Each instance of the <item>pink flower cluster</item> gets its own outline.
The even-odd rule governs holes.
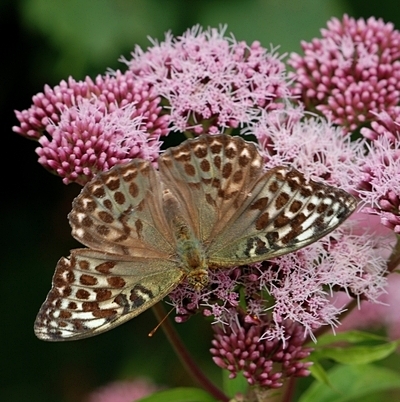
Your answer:
[[[295,168],[303,173],[307,179],[326,182],[331,185],[339,187],[354,193],[355,182],[360,174],[360,169],[354,161],[363,151],[364,143],[360,141],[351,141],[350,136],[344,136],[341,128],[334,126],[325,119],[305,114],[302,108],[296,107],[287,107],[286,109],[269,112],[263,112],[253,124],[248,126],[246,133],[256,137],[264,157],[267,168],[283,165]]]
[[[361,169],[361,173],[357,189],[360,198],[365,204],[365,211],[380,216],[382,224],[392,229],[395,233],[400,234],[400,143],[398,140],[393,143],[384,135],[379,137],[368,145],[368,154],[359,161]]]
[[[379,215],[383,224],[400,234],[400,147],[399,143],[400,111],[400,32],[393,25],[374,18],[356,20],[345,15],[341,21],[335,18],[328,22],[328,28],[322,30],[322,39],[315,39],[310,43],[302,42],[304,55],[293,54],[288,62],[294,69],[292,76],[295,80],[295,91],[300,97],[308,111],[317,111],[339,126],[343,135],[359,130],[369,142],[358,140],[352,142],[353,155],[347,154],[344,158],[350,161],[348,176],[351,186],[345,184],[344,188],[351,189],[362,200],[365,213],[371,213]],[[341,179],[345,178],[347,169],[341,170]]]
[[[234,324],[225,328],[214,326],[215,335],[210,351],[216,364],[230,372],[230,378],[235,378],[238,372],[242,371],[244,376],[250,385],[256,385],[269,388],[280,388],[287,377],[302,377],[310,375],[308,369],[313,363],[301,361],[309,356],[312,349],[303,346],[305,340],[301,326],[288,322],[284,323],[288,337],[287,341],[277,339],[271,340],[262,339],[261,335],[269,324],[260,322],[259,326],[245,323],[238,325]]]
[[[255,41],[250,47],[244,42],[236,42],[233,37],[224,37],[225,29],[211,29],[203,31],[197,26],[176,39],[167,33],[165,41],[145,51],[137,47],[128,63],[129,70],[123,73],[119,71],[96,77],[94,81],[88,77],[83,81],[77,81],[70,77],[53,88],[45,86],[44,92],[33,96],[33,105],[27,110],[15,112],[20,124],[12,129],[19,134],[39,141],[40,145],[37,149],[40,163],[47,169],[63,178],[64,183],[76,182],[83,185],[98,172],[107,170],[116,164],[138,157],[154,161],[160,153],[160,137],[172,131],[191,132],[195,134],[220,132],[236,128],[250,121],[259,109],[270,110],[283,107],[283,102],[291,95],[284,64],[276,54],[270,53]]]
[[[88,77],[83,81],[76,81],[71,77],[53,88],[46,86],[44,92],[33,96],[33,104],[29,109],[15,113],[21,124],[12,129],[22,135],[39,141],[40,146],[36,150],[41,164],[50,171],[62,177],[65,184],[76,182],[83,185],[98,172],[107,170],[116,164],[138,157],[156,161],[160,150],[160,136],[168,134],[168,116],[161,114],[160,97],[155,95],[150,85],[134,77],[128,70],[126,73],[117,72],[113,75],[98,76],[94,82]]]
[[[270,53],[257,42],[253,42],[249,47],[245,42],[238,42],[232,37],[224,37],[225,29],[210,29],[203,31],[199,26],[195,26],[180,37],[175,38],[167,34],[164,42],[156,43],[144,52],[138,47],[132,54],[132,60],[125,60],[131,71],[153,85],[158,93],[165,98],[171,117],[173,130],[194,132],[195,134],[208,133],[216,133],[241,126],[251,120],[255,110],[272,110],[283,106],[281,102],[290,96],[290,92],[284,64],[276,54]]]
[[[399,104],[400,96],[400,32],[390,23],[385,23],[372,17],[367,20],[362,19],[356,20],[346,15],[341,20],[334,18],[328,22],[327,29],[321,29],[322,39],[316,38],[309,42],[302,41],[304,56],[292,54],[288,62],[294,69],[292,76],[296,81],[295,92],[305,104],[308,110],[317,111],[335,123],[339,125],[347,132],[354,131],[369,122],[375,120],[375,113],[387,111]]]

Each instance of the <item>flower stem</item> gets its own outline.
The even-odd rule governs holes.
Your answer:
[[[398,234],[397,237],[397,242],[394,248],[387,265],[387,268],[389,272],[393,272],[399,265],[400,263],[400,237]]]
[[[286,387],[282,400],[282,402],[290,402],[292,401],[295,389],[296,382],[296,378],[294,377],[290,377],[287,382]]]
[[[165,319],[166,313],[161,303],[157,303],[152,309],[158,321],[164,320],[161,326],[168,340],[172,346],[186,370],[189,372],[192,377],[201,387],[212,395],[218,400],[224,402],[229,402],[229,398],[209,380],[199,368],[189,353],[179,336],[177,332],[172,325],[169,319]]]

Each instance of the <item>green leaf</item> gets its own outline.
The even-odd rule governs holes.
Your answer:
[[[331,384],[327,373],[325,369],[318,362],[314,362],[314,364],[313,365],[309,367],[309,369],[312,375],[316,380],[317,381],[322,383],[332,388],[332,384]]]
[[[378,345],[366,346],[336,347],[321,349],[314,351],[311,356],[310,360],[314,360],[318,361],[322,359],[330,359],[340,363],[353,365],[358,364],[365,364],[384,359],[385,358],[395,351],[398,346],[398,342],[387,342],[387,343]]]
[[[240,373],[234,378],[233,379],[229,378],[230,371],[226,370],[222,370],[223,376],[223,390],[225,394],[232,398],[237,394],[240,393],[242,394],[246,394],[249,385],[246,379]]]
[[[318,343],[310,345],[315,349],[318,349],[323,346],[334,343],[341,342],[357,343],[362,342],[374,341],[385,342],[387,339],[384,337],[366,332],[360,331],[346,331],[348,332],[343,332],[336,334],[328,334],[318,337]]]
[[[137,402],[216,402],[216,400],[209,394],[201,389],[193,388],[175,388],[162,391],[155,393],[150,396],[141,399]]]
[[[332,385],[332,388],[318,382],[314,382],[303,394],[300,398],[298,402],[346,402],[374,393],[390,389],[400,388],[400,374],[386,368],[369,365],[345,365],[343,366],[338,366],[328,372],[329,380]]]

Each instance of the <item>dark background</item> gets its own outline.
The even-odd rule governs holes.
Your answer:
[[[11,1],[3,0],[0,4],[1,75],[0,94],[1,132],[4,137],[0,173],[4,180],[1,192],[0,340],[1,344],[0,401],[61,402],[81,402],[87,393],[99,386],[118,379],[147,376],[157,383],[168,386],[194,385],[186,375],[160,331],[151,340],[146,335],[157,323],[150,311],[108,333],[86,340],[56,344],[41,342],[33,335],[33,324],[36,314],[48,291],[57,260],[78,245],[72,238],[66,217],[71,207],[71,202],[81,189],[76,185],[64,186],[59,178],[50,174],[37,163],[36,144],[12,132],[11,127],[18,124],[13,111],[29,108],[33,95],[43,90],[44,84],[55,85],[70,75],[77,79],[104,73],[107,68],[125,68],[117,60],[121,54],[127,57],[135,45],[148,46],[147,35],[163,40],[163,33],[170,29],[176,36],[195,24],[217,26],[225,23],[238,40],[259,40],[265,47],[281,45],[280,52],[300,51],[300,40],[309,40],[319,34],[329,18],[347,13],[355,17],[379,17],[400,27],[400,9],[395,2],[386,1],[280,0],[203,0],[199,1],[177,0],[27,0]],[[211,336],[208,322],[196,316],[187,323],[176,326],[203,368],[216,382],[220,382],[220,371],[214,366],[208,353]]]

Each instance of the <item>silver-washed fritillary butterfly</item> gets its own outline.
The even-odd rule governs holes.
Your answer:
[[[168,150],[158,158],[158,171],[148,161],[137,159],[100,174],[85,186],[75,200],[69,217],[73,236],[88,248],[72,250],[69,258],[61,258],[57,265],[50,292],[40,310],[35,323],[35,333],[41,339],[51,341],[80,339],[104,332],[138,315],[165,297],[185,279],[196,289],[202,288],[208,282],[208,269],[238,266],[266,260],[297,250],[314,242],[334,229],[352,213],[356,206],[356,199],[345,191],[313,181],[306,181],[301,172],[285,167],[277,167],[264,172],[263,160],[255,145],[240,138],[226,135],[203,135]]]

